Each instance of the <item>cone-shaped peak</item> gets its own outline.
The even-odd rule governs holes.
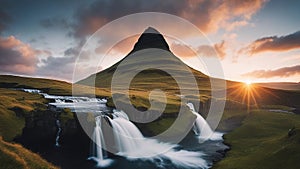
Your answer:
[[[146,33],[158,34],[162,34],[154,28],[153,27],[149,27],[144,31],[144,35],[145,33],[148,34]]]
[[[166,41],[161,33],[154,28],[152,27],[148,27],[142,34],[139,38],[137,42],[134,46],[134,48],[131,52],[131,53],[134,52],[144,49],[151,48],[157,48],[165,50],[170,51],[169,47]]]

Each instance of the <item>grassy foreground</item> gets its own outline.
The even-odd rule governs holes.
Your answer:
[[[1,164],[0,168],[7,169],[55,169],[59,167],[54,166],[43,159],[38,155],[24,148],[20,145],[6,142],[0,136],[0,160]]]
[[[18,135],[21,134],[23,127],[24,129],[25,123],[25,116],[29,115],[31,114],[33,110],[37,110],[46,109],[45,103],[48,102],[40,95],[27,93],[22,91],[6,89],[0,88],[0,136],[3,136],[4,141],[5,140],[10,141]]]
[[[300,115],[269,112],[265,110],[257,110],[247,114],[247,107],[243,98],[244,94],[251,92],[241,84],[227,81],[228,92],[226,105],[224,113],[218,129],[224,131],[230,131],[225,137],[226,142],[231,145],[231,149],[223,160],[215,165],[214,169],[294,169],[300,168],[300,166],[297,160],[300,159]],[[1,164],[7,168],[54,168],[54,166],[44,161],[37,155],[23,148],[22,146],[6,142],[11,140],[21,133],[25,123],[24,115],[25,116],[44,107],[47,101],[37,94],[33,94],[6,88],[30,88],[39,89],[50,94],[59,95],[72,95],[72,84],[60,81],[45,79],[29,78],[10,76],[4,76],[0,75],[0,134],[3,138],[0,142],[1,149],[0,160]],[[256,96],[257,102],[263,104],[264,109],[284,109],[284,106],[293,107],[299,107],[300,92],[277,90],[272,90],[265,88],[256,87],[250,90],[255,89],[260,95]],[[145,85],[138,81],[129,94],[131,97],[131,102],[137,107],[146,108],[150,105],[148,98],[149,94],[149,90],[137,90],[137,86],[143,86]],[[172,124],[175,116],[169,116],[155,121],[144,127],[152,133],[157,134],[162,132]],[[174,95],[174,91],[167,90],[166,96],[168,104],[164,113],[168,114],[176,112],[181,100],[178,96]],[[110,97],[109,89],[105,88],[95,88],[76,84],[86,96],[95,92],[97,96]],[[209,89],[201,88],[207,92],[202,92],[201,99],[206,100],[209,98]],[[296,128],[296,133],[288,138],[288,130],[294,127]],[[285,105],[282,107],[265,107],[270,103],[276,105]],[[68,119],[72,117],[67,112],[64,118]],[[120,92],[119,102],[124,99]],[[163,89],[169,86],[160,85]],[[204,108],[208,109],[207,105],[203,104]],[[191,100],[194,96],[188,96]],[[110,99],[109,104],[113,105]]]
[[[46,108],[45,104],[47,101],[40,95],[27,93],[22,91],[7,89],[0,88],[0,168],[7,169],[52,169],[57,168],[43,159],[37,154],[30,151],[18,144],[10,143],[15,137],[21,134],[23,129],[25,126],[25,116],[31,116],[33,112],[38,112],[38,111]]]
[[[300,116],[294,114],[270,112],[266,110],[254,110],[249,113],[240,127],[225,135],[225,141],[231,146],[231,150],[227,153],[225,158],[216,164],[212,169],[299,169],[300,165],[299,161],[300,157]],[[293,128],[296,128],[290,132],[288,131]]]

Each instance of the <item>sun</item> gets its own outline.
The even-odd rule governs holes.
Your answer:
[[[249,86],[253,83],[249,80],[248,80],[244,82],[247,86]]]

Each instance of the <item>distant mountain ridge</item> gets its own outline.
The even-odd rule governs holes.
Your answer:
[[[268,83],[256,83],[256,84],[261,86],[275,89],[288,90],[300,90],[300,82],[296,83],[288,82],[272,82]]]

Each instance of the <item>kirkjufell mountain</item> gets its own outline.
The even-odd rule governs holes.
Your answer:
[[[127,59],[129,63],[122,63],[128,66],[127,71],[134,70],[142,64],[152,64],[158,67],[160,66],[165,68],[167,67],[170,69],[176,70],[184,75],[185,70],[182,70],[182,67],[187,67],[187,69],[193,73],[197,80],[196,81],[206,85],[202,87],[209,87],[206,82],[209,82],[208,76],[204,75],[203,73],[192,68],[187,65],[181,61],[178,57],[174,55],[170,49],[168,44],[162,34],[157,30],[151,27],[149,27],[142,33],[137,42],[133,45],[133,49],[121,60],[110,67],[104,70],[90,76],[78,82],[80,84],[88,84],[86,85],[94,84],[95,79],[95,86],[100,88],[107,87],[111,86],[111,79],[113,75],[120,63]],[[132,82],[132,87],[140,87],[147,88],[149,87],[148,80],[151,80],[151,86],[160,88],[166,84],[170,90],[174,89],[175,84],[173,84],[174,80],[169,74],[163,71],[156,69],[149,69],[141,71],[134,79],[139,83]],[[165,52],[160,52],[155,49],[159,49]],[[126,72],[124,72],[123,76],[126,77]],[[139,76],[140,77],[144,78],[139,80]],[[139,59],[131,59],[134,57]],[[162,55],[169,55],[167,57]],[[155,50],[150,50],[148,49],[153,49]]]
[[[141,35],[131,51],[123,59],[106,69],[90,76],[76,83],[93,86],[100,88],[111,89],[112,78],[116,75],[116,71],[119,70],[119,77],[117,77],[117,83],[113,83],[117,88],[126,90],[124,86],[126,86],[125,82],[130,80],[130,91],[131,101],[134,105],[135,100],[139,100],[139,105],[138,109],[145,110],[149,107],[149,100],[144,100],[144,105],[140,103],[142,98],[136,98],[135,92],[144,92],[144,95],[148,95],[152,90],[159,89],[167,94],[167,107],[169,104],[172,108],[171,112],[178,112],[180,105],[177,107],[173,105],[174,101],[177,102],[181,99],[179,95],[181,94],[180,89],[176,80],[180,77],[185,84],[184,90],[194,93],[190,98],[199,98],[199,89],[203,89],[202,93],[206,96],[210,95],[210,84],[209,77],[201,72],[190,67],[183,62],[176,56],[173,53],[170,49],[168,44],[162,34],[154,28],[148,27]],[[195,82],[191,85],[188,78],[194,78]],[[118,99],[122,100],[122,96],[117,96]],[[206,101],[207,97],[201,100]],[[137,73],[132,77],[132,73]],[[170,72],[174,73],[171,76]],[[175,98],[177,100],[171,100]]]

